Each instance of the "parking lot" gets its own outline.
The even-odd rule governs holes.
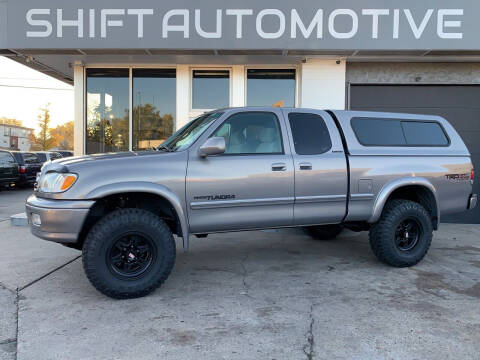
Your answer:
[[[26,227],[12,227],[7,219],[9,215],[23,210],[23,202],[29,191],[12,190],[0,193],[0,351],[1,359],[215,359],[478,359],[480,348],[480,225],[442,225],[425,260],[414,268],[396,269],[380,264],[370,252],[366,233],[344,232],[338,239],[328,242],[314,241],[299,230],[261,231],[211,235],[205,239],[192,239],[190,252],[184,253],[177,240],[177,262],[172,274],[162,288],[145,298],[119,301],[107,298],[95,291],[84,276],[79,252],[34,238]]]

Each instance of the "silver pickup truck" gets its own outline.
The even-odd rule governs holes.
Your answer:
[[[228,108],[207,113],[193,120],[164,142],[156,151],[132,152],[93,155],[56,160],[43,165],[34,194],[28,198],[26,208],[32,233],[41,238],[83,250],[83,264],[87,277],[100,292],[115,298],[128,298],[146,295],[162,284],[170,274],[177,255],[173,234],[183,238],[183,248],[188,249],[190,236],[205,237],[209,233],[285,227],[303,227],[317,239],[334,238],[344,227],[356,231],[368,231],[372,251],[381,261],[396,267],[413,266],[425,256],[431,243],[433,231],[438,229],[441,215],[464,211],[476,207],[477,195],[471,193],[474,174],[469,152],[457,132],[445,119],[436,116],[346,111],[327,111],[293,108]]]

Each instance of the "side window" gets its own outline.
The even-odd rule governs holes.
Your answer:
[[[14,163],[16,163],[16,161],[13,156],[9,153],[5,152],[5,153],[0,154],[0,158],[1,158],[3,154],[3,158],[0,162],[2,162],[6,165],[10,165]]]
[[[402,121],[402,126],[406,138],[407,144],[413,146],[417,145],[422,146],[446,146],[450,143],[444,132],[442,128],[438,123],[434,122]]]
[[[3,152],[0,152],[0,163],[1,165],[5,164],[6,166],[7,160],[7,153]]]
[[[352,127],[360,143],[366,146],[404,146],[406,143],[403,133],[400,121],[393,119],[392,120],[386,119],[362,118],[353,118],[351,121]]]
[[[23,156],[24,160],[26,164],[35,164],[39,163],[39,159],[38,158],[35,154],[29,153],[24,153]]]
[[[449,140],[442,127],[438,122],[433,121],[429,121],[393,119],[365,118],[352,118],[351,124],[359,142],[365,146],[433,146],[449,146]]]
[[[288,116],[295,148],[295,152],[300,155],[315,155],[324,153],[331,149],[332,145],[330,135],[327,127],[322,117],[316,114],[306,113],[289,113]]]
[[[213,137],[220,136],[225,138],[226,148],[225,154],[283,154],[282,137],[278,119],[274,113],[266,112],[245,112],[232,115],[214,132]]]
[[[41,161],[39,162],[45,162],[47,160],[46,155],[45,153],[38,153],[37,155],[39,160]]]

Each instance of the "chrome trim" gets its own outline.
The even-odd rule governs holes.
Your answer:
[[[353,201],[362,201],[371,200],[373,199],[375,195],[373,194],[351,194],[350,196],[350,200]]]
[[[324,195],[320,196],[310,196],[296,197],[295,199],[295,203],[297,204],[302,203],[323,202],[335,202],[346,201],[347,196],[345,195]]]
[[[232,207],[255,206],[270,205],[274,205],[291,204],[295,201],[293,197],[286,197],[284,198],[256,199],[240,200],[224,200],[218,201],[196,202],[191,202],[190,205],[191,209],[195,210],[198,209],[224,208]]]

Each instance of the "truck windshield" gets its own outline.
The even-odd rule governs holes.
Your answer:
[[[167,151],[180,151],[185,149],[189,147],[209,126],[224,113],[216,112],[203,115],[193,120],[173,134],[170,138],[166,139],[157,149]]]

